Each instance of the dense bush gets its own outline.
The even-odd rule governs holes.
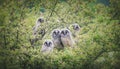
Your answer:
[[[120,64],[120,35],[120,26],[119,5],[119,1],[110,0],[110,5],[108,6],[104,6],[106,5],[100,3],[96,3],[96,1],[86,0],[33,0],[28,0],[30,1],[22,0],[1,0],[0,3],[0,69],[118,69]],[[59,50],[54,49],[53,53],[49,55],[43,55],[40,51],[42,44],[45,39],[50,39],[51,37],[51,31],[56,28],[60,28],[69,27],[69,25],[73,24],[74,22],[78,23],[80,25],[81,29],[78,37],[73,40],[77,41],[76,45],[76,48],[72,49],[70,48],[66,48],[63,50],[57,51]],[[34,38],[32,34],[32,29],[35,24],[36,20],[40,16],[44,17],[45,21],[40,28],[41,29],[45,29],[46,33],[44,37],[35,43],[32,47],[30,43],[30,39]]]

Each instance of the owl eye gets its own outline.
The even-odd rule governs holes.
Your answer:
[[[57,33],[59,34],[61,32],[58,31]]]
[[[78,27],[77,25],[76,29],[80,28]]]
[[[64,31],[62,31],[61,34],[64,34]]]
[[[53,43],[49,42],[49,46],[53,45],[51,44]]]
[[[65,30],[66,35],[68,33],[70,32],[67,30]]]
[[[47,45],[47,42],[45,42],[44,45]]]
[[[56,35],[56,31],[52,32]]]

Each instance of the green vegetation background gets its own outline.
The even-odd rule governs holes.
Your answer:
[[[120,61],[120,1],[118,0],[110,0],[110,4],[109,5],[105,5],[101,3],[98,3],[94,0],[41,0],[0,0],[0,69],[119,69]],[[41,45],[42,47],[42,42],[46,39],[51,39],[50,34],[53,29],[58,28],[63,28],[73,23],[73,22],[77,22],[81,27],[81,30],[78,38],[74,39],[78,42],[76,45],[77,48],[73,50],[74,49],[65,49],[61,51],[56,50],[50,55],[45,56],[40,53]],[[35,24],[36,19],[41,16],[41,12],[46,20],[46,24],[45,22],[42,27],[46,29],[46,34],[42,39],[35,43],[34,47],[31,46],[29,39],[33,38],[32,33],[32,29]]]

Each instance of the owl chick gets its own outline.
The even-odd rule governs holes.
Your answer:
[[[53,51],[54,45],[52,41],[53,40],[45,40],[43,43],[41,50],[42,53],[49,53]]]
[[[43,17],[39,17],[41,18],[38,18],[34,27],[33,28],[33,34],[36,35],[39,27],[41,24],[42,23],[44,22],[44,18]]]
[[[55,46],[55,48],[59,49],[63,49],[64,47],[61,41],[61,35],[60,37],[61,31],[58,29],[54,29],[52,32],[52,40]]]
[[[64,47],[70,46],[68,47],[74,47],[73,44],[74,46],[74,42],[72,38],[70,30],[66,29],[62,29],[61,32],[61,40]]]
[[[74,37],[77,37],[79,34],[80,30],[80,26],[76,23],[74,24],[72,24],[73,34]]]

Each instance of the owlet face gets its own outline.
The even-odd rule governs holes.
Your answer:
[[[48,47],[52,47],[53,44],[52,41],[45,41],[44,44],[44,46]]]
[[[52,37],[55,38],[59,38],[60,36],[60,30],[54,30],[52,34]]]
[[[61,37],[66,37],[70,36],[70,31],[67,29],[65,29],[61,31]]]
[[[79,25],[77,24],[73,24],[73,29],[77,31],[80,29]]]
[[[40,18],[39,17],[38,22],[43,23],[44,21],[44,19]]]

